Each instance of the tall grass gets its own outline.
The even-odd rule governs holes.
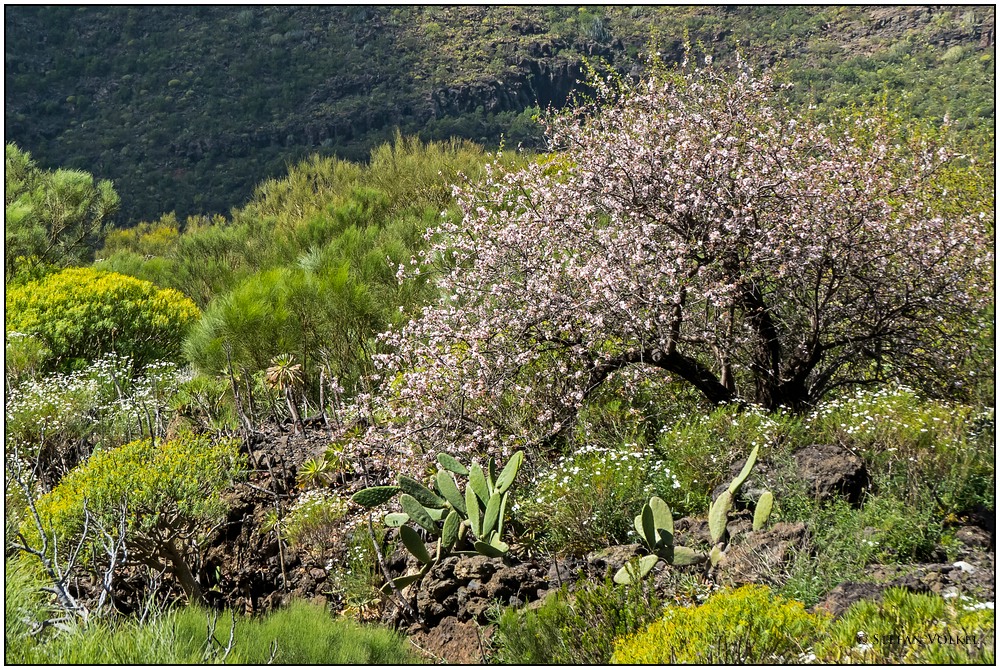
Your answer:
[[[79,620],[42,628],[40,624],[56,615],[40,588],[45,582],[28,561],[15,559],[6,561],[5,590],[5,662],[9,664],[68,665],[142,665],[223,663],[232,664],[324,664],[343,665],[366,664],[391,665],[418,663],[419,659],[399,633],[375,626],[365,626],[344,618],[335,618],[322,606],[298,600],[260,619],[191,606],[166,612],[143,624],[128,618]],[[232,646],[226,653],[232,633]]]

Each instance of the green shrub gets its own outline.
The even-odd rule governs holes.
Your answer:
[[[170,441],[155,443],[150,440],[139,440],[114,449],[100,450],[64,477],[54,489],[37,500],[37,508],[44,532],[53,534],[63,548],[77,540],[83,531],[87,514],[113,535],[117,535],[120,516],[124,515],[126,523],[126,545],[131,556],[157,569],[168,565],[191,599],[200,600],[201,591],[192,574],[185,555],[187,542],[223,516],[227,509],[223,493],[243,471],[243,459],[235,441],[227,440],[213,443],[207,436],[184,435]],[[23,521],[22,531],[34,547],[40,546],[39,530],[29,521]],[[91,535],[88,546],[93,548],[87,557],[97,559],[100,543]]]
[[[56,373],[36,379],[28,379],[8,390],[5,412],[5,447],[9,455],[15,454],[40,466],[36,474],[51,485],[70,468],[74,467],[94,449],[115,446],[145,436],[164,436],[172,413],[169,400],[181,379],[176,365],[166,362],[150,363],[138,374],[134,374],[130,359],[108,354],[82,369],[66,374]]]
[[[344,530],[342,521],[347,513],[347,501],[332,491],[317,489],[311,489],[301,495],[282,521],[285,536],[293,545],[310,545],[322,548],[337,545],[339,532]]]
[[[108,352],[131,358],[138,367],[156,359],[177,359],[186,329],[198,318],[199,313],[193,302],[175,290],[158,288],[150,283],[122,275],[85,268],[69,268],[41,280],[13,287],[6,294],[6,333],[18,332],[36,337],[52,352],[46,363],[46,368],[65,370],[77,367]]]
[[[656,489],[652,483],[654,479],[673,481],[671,472],[662,461],[653,458],[636,443],[628,443],[615,447],[588,445],[560,458],[548,468],[539,471],[529,492],[523,496],[514,511],[528,531],[544,537],[545,546],[554,552],[581,555],[591,550],[638,540],[633,527],[633,518],[645,501]]]
[[[539,607],[531,609],[507,609],[499,617],[492,642],[491,662],[506,664],[529,665],[545,664],[600,665],[607,664],[613,652],[615,639],[635,633],[656,617],[661,609],[658,599],[639,585],[626,587],[616,585],[609,579],[602,584],[589,584],[570,593],[564,588],[548,596]]]
[[[815,646],[815,661],[822,663],[851,664],[924,664],[939,665],[962,664],[993,664],[995,656],[995,623],[992,603],[980,604],[971,603],[960,597],[948,601],[936,594],[915,594],[901,588],[892,588],[884,593],[880,602],[864,601],[855,604],[840,618],[832,624]]]
[[[27,278],[35,278],[49,268],[59,268],[89,261],[91,245],[99,240],[107,224],[118,209],[119,198],[109,180],[97,181],[90,174],[77,170],[60,169],[53,171],[39,169],[29,154],[9,142],[5,147],[5,282],[19,282]]]
[[[693,607],[669,606],[662,618],[637,634],[617,640],[611,662],[621,664],[748,664],[799,663],[827,623],[824,616],[807,613],[801,603],[773,595],[767,587],[752,585],[714,594],[702,605]]]
[[[925,399],[909,388],[888,386],[874,391],[865,390],[823,403],[804,419],[806,432],[814,442],[841,444],[863,455],[873,473],[884,477],[880,493],[890,490],[915,507],[926,494],[920,489],[925,486],[936,503],[935,513],[941,518],[966,511],[980,504],[990,507],[994,506],[995,446],[993,436],[994,412],[991,408],[979,409],[955,403]]]
[[[5,372],[8,388],[16,384],[23,379],[36,377],[42,370],[46,361],[51,357],[52,353],[38,337],[15,332],[11,332],[7,334],[4,360]]]
[[[682,491],[689,492],[686,500],[665,500],[682,513],[699,514],[712,503],[710,495],[714,488],[732,478],[731,465],[758,447],[761,460],[769,460],[785,445],[801,440],[798,423],[794,416],[783,410],[768,412],[756,406],[741,408],[735,404],[716,408],[706,414],[681,419],[674,427],[663,427],[655,446],[655,450],[678,480]]]

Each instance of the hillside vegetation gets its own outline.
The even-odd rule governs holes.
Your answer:
[[[508,145],[540,146],[542,134],[532,115],[550,105],[561,106],[584,72],[584,61],[605,60],[622,73],[638,73],[637,56],[653,45],[669,60],[679,60],[685,38],[726,63],[738,49],[756,64],[786,63],[797,103],[815,102],[822,108],[870,102],[883,92],[908,95],[911,114],[937,120],[947,114],[961,124],[984,131],[993,126],[994,12],[990,7],[527,7],[479,6],[457,7],[254,6],[248,7],[18,7],[5,12],[5,134],[47,167],[77,168],[112,181],[126,194],[118,223],[131,224],[174,210],[182,221],[190,214],[224,213],[248,199],[255,185],[313,153],[360,161],[398,129],[426,140],[456,136],[495,146],[503,133]]]
[[[8,52],[8,81],[49,75],[11,106],[53,103],[45,114],[7,113],[10,125],[54,144],[5,145],[5,661],[9,663],[474,663],[537,664],[678,663],[992,663],[995,656],[995,179],[992,118],[992,10],[900,8],[336,7],[290,8],[14,8],[6,27],[26,48]],[[209,39],[223,23],[233,38]],[[610,59],[586,70],[584,56]],[[581,96],[566,95],[582,75]]]

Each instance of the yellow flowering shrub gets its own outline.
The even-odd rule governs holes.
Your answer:
[[[86,268],[69,268],[39,280],[10,288],[6,294],[6,333],[15,332],[38,337],[51,350],[50,368],[65,369],[79,366],[81,361],[93,360],[103,353],[111,352],[130,357],[138,364],[164,358],[176,358],[180,353],[181,343],[188,327],[199,318],[200,312],[191,300],[174,289],[162,289],[149,282],[115,273]]]
[[[46,535],[57,538],[59,547],[72,546],[78,541],[85,525],[85,515],[90,514],[92,530],[96,524],[114,536],[118,535],[121,517],[124,509],[126,546],[131,559],[156,567],[169,564],[189,595],[198,590],[184,556],[187,543],[179,541],[197,536],[223,517],[229,507],[222,495],[244,471],[244,459],[235,440],[211,441],[208,436],[187,434],[169,441],[154,443],[148,439],[135,441],[114,449],[96,451],[86,462],[70,471],[52,491],[42,496],[35,504]],[[40,546],[40,536],[32,518],[21,521],[21,531],[32,546]],[[85,560],[100,558],[103,544],[92,531],[87,538]]]
[[[825,615],[809,614],[800,602],[776,596],[765,586],[749,585],[737,589],[717,592],[700,606],[669,606],[661,619],[649,625],[645,630],[617,641],[611,662],[618,664],[733,664],[796,663],[804,660],[813,642],[829,623]]]
[[[105,525],[115,523],[121,503],[126,506],[128,517],[127,532],[141,534],[158,527],[161,520],[169,516],[189,521],[212,521],[227,510],[221,494],[243,471],[242,457],[235,440],[225,440],[213,443],[206,435],[183,435],[170,441],[137,440],[117,448],[97,451],[85,463],[69,472],[53,490],[39,499],[37,506],[43,525],[62,539],[72,538],[82,529],[84,517],[84,500],[89,513]]]
[[[940,665],[963,664],[993,664],[995,660],[995,620],[993,602],[977,603],[960,594],[947,600],[936,594],[916,594],[901,588],[893,588],[886,591],[879,602],[863,601],[856,603],[832,625],[822,640],[817,643],[815,653],[817,662],[841,664],[923,664]]]

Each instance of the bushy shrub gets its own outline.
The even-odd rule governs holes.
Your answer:
[[[760,459],[769,459],[780,447],[800,438],[795,418],[782,409],[770,413],[755,404],[743,407],[732,404],[714,408],[710,412],[681,419],[672,427],[663,427],[654,448],[680,483],[680,489],[690,493],[685,501],[665,500],[683,513],[699,513],[711,503],[710,494],[716,486],[732,479],[731,464],[742,459],[756,447],[760,449]]]
[[[77,170],[60,169],[53,171],[40,169],[28,153],[9,143],[5,147],[5,250],[5,282],[17,282],[43,274],[49,269],[55,269],[87,261],[92,244],[100,239],[106,226],[119,207],[119,198],[109,180],[96,181],[90,174]]]
[[[6,380],[9,388],[23,379],[32,378],[39,374],[45,363],[51,356],[51,352],[38,337],[21,333],[9,332],[6,339],[4,364]]]
[[[39,378],[25,380],[8,390],[5,406],[5,447],[9,457],[16,456],[31,463],[34,476],[50,487],[67,471],[89,456],[92,449],[115,446],[142,437],[164,436],[173,413],[169,408],[171,398],[183,376],[174,364],[163,361],[151,363],[135,375],[130,359],[107,354],[81,370],[68,373],[56,373]]]
[[[657,492],[654,483],[668,481],[680,486],[667,465],[635,442],[613,446],[585,445],[560,458],[548,467],[539,470],[529,491],[515,506],[516,517],[531,531],[543,536],[546,547],[553,551],[581,555],[591,550],[634,540],[633,517],[648,497]]]
[[[735,590],[717,592],[699,607],[669,606],[661,619],[651,624],[643,631],[617,641],[611,662],[622,664],[670,664],[687,663],[710,664],[760,664],[801,662],[812,643],[827,624],[825,617],[806,612],[801,603],[774,596],[766,586],[746,586]]]
[[[936,594],[916,594],[901,588],[891,588],[884,593],[880,602],[862,601],[853,605],[844,615],[831,625],[824,636],[816,641],[814,660],[821,663],[850,664],[993,664],[995,656],[995,623],[993,603],[972,603],[963,597],[947,600]]]
[[[191,599],[200,599],[201,592],[186,561],[186,543],[219,519],[228,508],[222,494],[242,472],[244,465],[236,442],[231,440],[213,442],[206,436],[183,435],[169,441],[139,440],[114,449],[100,450],[64,477],[54,489],[37,500],[37,508],[43,531],[52,534],[64,548],[82,535],[88,516],[113,536],[117,536],[120,520],[124,515],[126,544],[131,558],[157,569],[169,566]],[[39,529],[29,520],[22,522],[22,531],[34,547],[40,546]],[[88,555],[95,561],[100,555],[95,547]],[[91,534],[88,546],[100,545]]]
[[[338,531],[343,530],[343,520],[347,512],[347,501],[332,491],[317,489],[311,489],[301,495],[282,521],[285,536],[293,544],[324,546],[333,546],[339,542]]]
[[[863,455],[872,470],[884,477],[882,493],[889,489],[915,506],[920,501],[922,486],[913,486],[918,482],[928,488],[936,502],[939,517],[964,512],[979,504],[995,505],[993,482],[995,475],[994,411],[943,401],[926,399],[906,386],[886,386],[877,390],[862,390],[823,403],[803,419],[809,437],[816,442],[842,444]]]
[[[548,596],[539,607],[532,609],[506,609],[499,618],[492,643],[492,661],[498,663],[524,665],[550,664],[601,665],[608,663],[614,649],[614,639],[634,633],[654,619],[660,612],[660,604],[656,596],[645,591],[639,586],[624,587],[616,585],[609,579],[601,584],[591,584],[570,593],[564,588]]]
[[[46,364],[47,369],[69,370],[110,351],[132,359],[137,366],[159,359],[173,359],[178,357],[186,329],[198,318],[199,313],[193,302],[175,290],[158,288],[150,283],[122,275],[86,268],[69,268],[38,281],[10,288],[6,294],[6,333],[16,332],[36,336],[52,353]]]

